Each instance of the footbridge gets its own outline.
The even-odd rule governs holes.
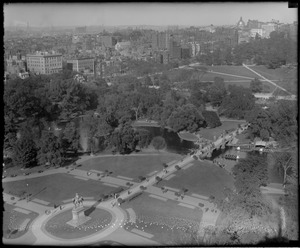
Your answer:
[[[222,148],[223,149],[226,147],[224,146],[235,144],[233,143],[237,140],[236,139],[235,137],[239,134],[240,134],[248,128],[249,124],[247,123],[243,124],[241,124],[238,128],[233,131],[226,133],[221,134],[215,141],[209,142],[208,144],[202,145],[200,142],[199,147],[194,154],[196,156],[200,159],[202,159],[206,157],[211,157],[213,151],[216,149]]]

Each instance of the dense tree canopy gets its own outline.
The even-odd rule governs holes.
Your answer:
[[[268,182],[268,171],[266,165],[266,157],[249,155],[246,159],[242,159],[239,163],[235,165],[233,169],[233,173],[235,176],[235,185],[237,193],[237,199],[239,202],[239,206],[244,208],[246,212],[248,212],[252,216],[256,215],[261,216],[269,212],[269,209],[265,203],[261,195],[260,186],[265,186]]]
[[[214,83],[209,88],[207,94],[212,106],[220,106],[223,100],[223,99],[226,95],[226,87],[225,89],[224,79],[219,77],[215,77],[214,79]]]
[[[257,107],[252,109],[246,117],[246,120],[251,124],[248,130],[252,137],[259,137],[267,141],[269,137],[273,137],[277,141],[284,146],[289,146],[294,143],[297,139],[298,128],[297,117],[297,109],[296,104],[292,101],[281,100],[276,102],[269,108],[264,110],[264,109]]]
[[[19,166],[23,168],[25,168],[32,167],[37,165],[37,150],[38,150],[34,140],[33,140],[32,136],[23,133],[20,138],[17,139],[13,146],[13,158],[12,160],[15,166]]]
[[[178,131],[186,130],[192,133],[196,131],[202,126],[204,122],[204,118],[194,105],[188,104],[187,104],[180,107],[176,108],[172,113],[168,119],[168,126],[172,128],[175,132],[180,132]]]
[[[263,91],[263,85],[261,81],[258,79],[256,78],[250,82],[250,88],[253,93],[258,93]]]
[[[160,136],[157,136],[152,139],[152,144],[153,146],[156,150],[160,150],[166,147],[166,142],[164,138]]]
[[[222,125],[221,121],[220,121],[219,117],[216,112],[212,111],[203,111],[202,114],[204,118],[206,126],[210,128],[214,128]]]
[[[228,89],[229,93],[223,100],[221,105],[218,111],[220,115],[225,115],[226,117],[233,118],[244,119],[248,112],[254,108],[255,104],[255,99],[250,90],[250,89],[245,88],[240,86],[232,86],[230,85]]]
[[[61,142],[58,137],[57,137],[52,133],[45,131],[44,131],[39,142],[39,149],[37,157],[40,165],[50,164],[52,166],[60,166],[63,164],[64,160],[64,152],[62,147]]]

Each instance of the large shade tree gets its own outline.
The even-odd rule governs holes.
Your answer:
[[[64,151],[61,142],[61,140],[52,133],[50,132],[44,131],[40,140],[38,144],[39,145],[38,156],[38,163],[41,165],[49,164],[52,166],[60,166],[63,164],[64,160]]]

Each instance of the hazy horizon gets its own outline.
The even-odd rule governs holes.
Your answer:
[[[241,16],[246,24],[248,19],[261,21],[265,22],[273,19],[278,20],[282,23],[292,23],[297,20],[297,9],[288,9],[288,2],[242,3],[222,2],[224,3],[68,3],[20,3],[4,4],[4,26],[24,26],[28,24],[33,27],[60,26],[97,26],[101,25],[108,26],[131,26],[144,25],[165,26],[169,25],[190,26],[225,25],[235,25]]]

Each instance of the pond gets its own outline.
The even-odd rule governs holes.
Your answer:
[[[191,150],[192,149],[199,147],[193,143],[195,142],[193,142],[180,139],[176,132],[158,127],[153,127],[145,126],[143,127],[138,127],[138,129],[145,129],[149,131],[152,138],[156,136],[161,136],[165,139],[167,146],[167,151],[168,151],[184,155],[184,154],[188,154]]]

